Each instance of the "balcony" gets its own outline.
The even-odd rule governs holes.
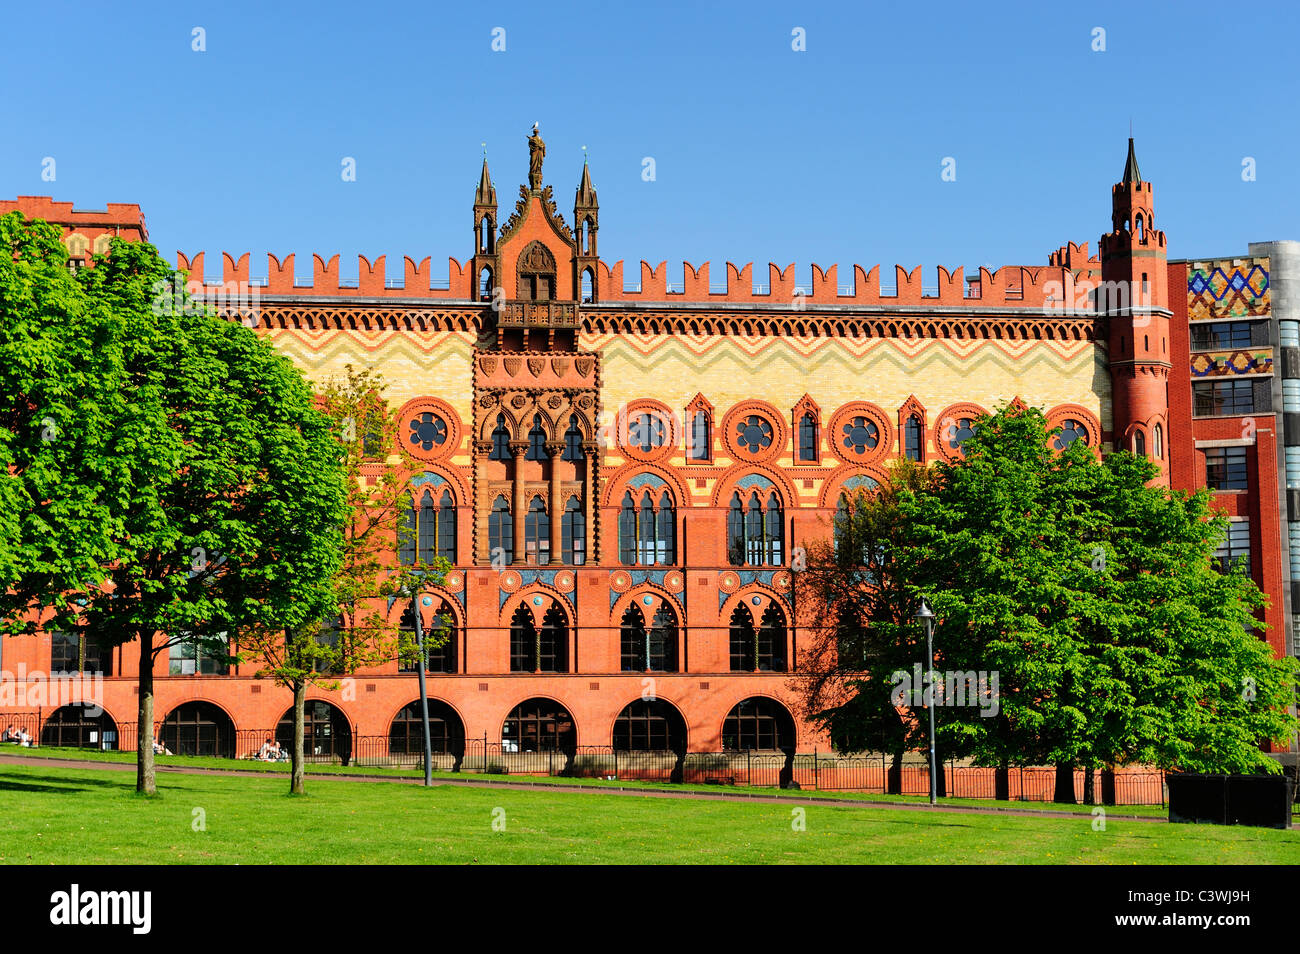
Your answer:
[[[570,301],[555,301],[507,300],[498,314],[498,328],[543,329],[578,329],[577,303]]]

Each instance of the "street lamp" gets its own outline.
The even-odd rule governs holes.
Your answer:
[[[935,744],[935,713],[933,634],[935,615],[923,597],[914,617],[921,621],[925,631],[927,646],[927,684],[929,697],[926,703],[929,713],[929,749],[930,771],[930,802],[933,806],[937,801],[936,759]]]
[[[431,747],[431,736],[426,685],[426,672],[422,620],[419,605],[419,592],[403,585],[401,592],[404,596],[410,594],[418,654],[417,666],[423,733],[425,786],[432,786]]]

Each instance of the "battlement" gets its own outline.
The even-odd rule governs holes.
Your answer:
[[[74,209],[72,202],[58,202],[47,196],[17,196],[15,200],[0,200],[0,215],[17,210],[28,218],[37,219],[64,226],[71,231],[86,231],[89,238],[94,238],[99,233],[111,229],[116,235],[125,230],[141,240],[147,240],[148,235],[144,217],[138,203],[108,203],[103,210]]]
[[[811,282],[796,280],[796,265],[768,264],[764,281],[757,281],[754,265],[725,262],[721,283],[713,281],[709,261],[696,266],[683,261],[680,281],[671,281],[666,260],[654,265],[642,260],[634,283],[621,260],[611,264],[595,262],[597,304],[636,303],[705,305],[739,303],[797,309],[806,305],[868,306],[1010,307],[1039,308],[1062,297],[1074,301],[1074,284],[1086,280],[1098,264],[1087,256],[1087,246],[1071,245],[1060,261],[1044,267],[1008,266],[993,270],[981,267],[977,276],[966,277],[961,267],[952,270],[939,266],[931,273],[935,283],[925,284],[922,267],[893,266],[892,283],[881,266],[851,266],[848,283],[841,283],[838,265],[811,265]],[[358,255],[357,280],[340,279],[339,256],[312,255],[313,275],[310,284],[297,284],[294,253],[281,258],[268,254],[265,274],[251,274],[249,252],[236,256],[223,251],[221,283],[204,281],[209,288],[232,283],[263,288],[263,295],[375,298],[420,298],[466,301],[480,300],[471,263],[448,258],[447,280],[433,279],[429,256],[418,262],[404,255],[401,281],[388,278],[386,255],[372,260]],[[177,267],[198,281],[204,278],[205,252],[177,253]]]

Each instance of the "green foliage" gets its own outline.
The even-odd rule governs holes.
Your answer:
[[[924,594],[940,618],[936,640],[937,670],[998,673],[998,707],[937,705],[939,749],[947,756],[970,756],[982,764],[1057,764],[1091,766],[1137,762],[1190,771],[1277,771],[1278,765],[1260,751],[1261,742],[1291,738],[1297,722],[1287,711],[1295,679],[1295,661],[1274,659],[1255,614],[1266,604],[1256,585],[1240,572],[1218,573],[1210,559],[1227,526],[1204,491],[1190,494],[1147,485],[1158,471],[1150,461],[1119,452],[1099,460],[1081,441],[1056,450],[1040,411],[1010,407],[980,421],[961,461],[934,465],[932,483],[900,490],[878,506],[896,511],[887,535],[894,562],[883,570],[888,586],[915,602]],[[871,509],[853,512],[854,532],[867,533],[883,519]],[[879,712],[879,690],[848,700],[874,714]],[[898,649],[923,663],[912,639],[897,631]]]

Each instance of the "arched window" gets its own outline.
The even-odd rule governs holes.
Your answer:
[[[622,710],[615,721],[612,740],[614,751],[641,751],[686,753],[686,725],[681,713],[672,705],[662,700],[647,700],[641,699],[631,703]]]
[[[513,526],[509,504],[504,495],[499,495],[494,502],[489,517],[489,545],[491,552],[490,557],[494,562],[499,554],[507,565],[513,561]]]
[[[548,564],[550,557],[550,520],[541,496],[535,496],[530,503],[526,516],[525,529],[525,561],[530,564]]]
[[[117,750],[117,726],[113,719],[104,710],[89,703],[75,703],[60,707],[48,717],[40,733],[40,745],[47,746],[88,748],[106,750]],[[98,711],[98,715],[89,715],[87,710]]]
[[[662,417],[658,413],[644,412],[632,417],[628,422],[628,444],[647,453],[662,447],[667,437],[667,427]]]
[[[531,461],[544,461],[549,458],[545,448],[546,434],[540,414],[534,415],[533,423],[528,435],[528,445],[525,458]]]
[[[1136,223],[1139,243],[1145,242],[1145,228],[1143,216],[1139,213],[1136,217]]]
[[[1077,440],[1081,440],[1088,445],[1088,433],[1085,425],[1076,419],[1066,419],[1062,424],[1061,432],[1052,443],[1057,450],[1063,450]]]
[[[786,629],[784,616],[774,603],[765,610],[756,631],[748,606],[738,606],[732,615],[730,623],[730,661],[731,671],[742,672],[786,672]]]
[[[308,700],[304,707],[304,753],[307,760],[331,762],[337,759],[345,766],[350,761],[352,752],[352,731],[346,716],[340,709],[322,700]],[[282,716],[276,728],[275,738],[281,747],[291,749],[293,745],[294,725],[294,712],[291,706]]]
[[[398,548],[399,562],[403,565],[412,565],[416,562],[418,527],[418,514],[412,497],[408,494],[405,498],[405,507],[401,525],[398,532]]]
[[[584,458],[582,443],[583,443],[583,435],[577,415],[571,415],[565,435],[565,446],[562,456],[563,460],[569,462],[581,462]]]
[[[480,296],[481,300],[491,300],[493,293],[493,283],[492,272],[490,268],[484,267],[480,274]]]
[[[567,565],[585,565],[585,516],[581,504],[576,496],[571,496],[568,501],[562,519],[562,562]]]
[[[733,565],[778,566],[782,563],[784,522],[782,504],[776,492],[772,491],[764,499],[757,490],[752,490],[745,501],[738,490],[733,493],[728,519],[729,559]]]
[[[795,747],[795,735],[793,718],[788,710],[777,701],[763,697],[751,697],[737,704],[728,714],[724,721],[722,737],[723,749],[727,751],[766,750],[787,751]]]
[[[1153,437],[1152,446],[1154,459],[1163,460],[1163,430],[1161,424],[1156,424],[1153,429]]]
[[[581,278],[581,286],[582,301],[585,303],[591,303],[593,299],[594,282],[591,269],[587,268],[583,270]]]
[[[676,617],[666,605],[661,605],[657,611],[648,630],[640,607],[633,605],[624,613],[621,623],[621,671],[640,672],[677,672],[677,630]]]
[[[489,217],[485,215],[480,222],[480,250],[484,252],[492,252],[491,246],[493,236]]]
[[[422,495],[418,517],[418,559],[420,563],[431,563],[436,553],[437,533],[437,510],[434,505],[432,495],[429,490],[425,490]]]
[[[492,434],[492,447],[488,457],[492,460],[511,460],[509,445],[510,435],[504,414],[498,414],[495,427]]]
[[[171,754],[209,756],[235,758],[235,731],[233,723],[225,712],[216,705],[206,702],[190,702],[180,705],[171,711],[160,726],[159,737],[161,742]]]
[[[1136,430],[1133,435],[1133,453],[1137,456],[1146,456],[1145,436],[1141,430]]]
[[[619,522],[619,539],[620,561],[625,565],[657,565],[671,564],[675,558],[675,509],[672,498],[665,489],[656,501],[651,489],[647,488],[637,500],[629,489],[625,494],[621,506]]]
[[[431,626],[425,627],[423,634],[426,650],[426,671],[432,673],[456,673],[457,646],[459,641],[455,617],[447,603],[443,601],[434,615]],[[416,645],[413,610],[408,604],[402,615],[399,627],[404,635],[403,643],[412,647]],[[418,672],[417,652],[399,661],[399,672]],[[433,639],[442,639],[441,645],[432,647]]]
[[[429,699],[427,703],[430,729],[431,749],[434,754],[463,755],[465,745],[463,722],[453,708],[446,703],[436,699]],[[389,755],[423,755],[423,720],[419,701],[414,701],[400,710],[390,724],[389,741]]]
[[[544,672],[548,673],[567,672],[567,623],[563,612],[553,604],[544,616],[540,630],[534,625],[531,613],[525,606],[520,606],[512,618],[510,630],[512,672]]]
[[[920,417],[913,413],[906,420],[904,426],[904,454],[907,459],[918,462],[922,461],[924,444],[923,427]]]
[[[814,462],[818,460],[819,430],[817,422],[812,413],[805,413],[802,417],[799,424],[799,461]]]
[[[543,698],[535,698],[524,701],[510,712],[503,724],[502,731],[502,752],[517,752],[556,751],[570,753],[576,752],[576,730],[573,719],[566,709],[552,700]]]
[[[711,424],[708,413],[704,410],[699,409],[691,412],[688,433],[688,445],[686,449],[686,457],[691,460],[709,460],[711,447]]]

